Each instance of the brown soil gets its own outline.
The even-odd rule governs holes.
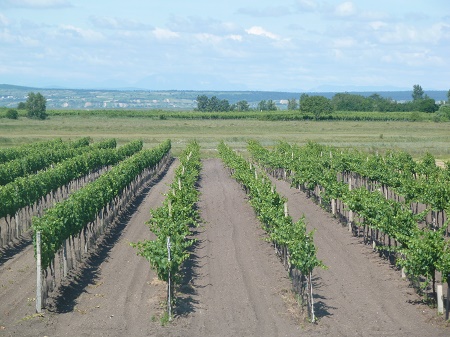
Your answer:
[[[145,190],[100,246],[98,251],[89,258],[85,267],[73,275],[72,281],[57,293],[51,306],[41,317],[34,315],[35,267],[32,246],[27,247],[22,253],[0,262],[0,336],[303,336],[448,336],[448,331],[438,327],[431,318],[433,314],[427,307],[416,304],[417,296],[390,266],[349,235],[341,225],[303,195],[283,182],[277,182],[278,190],[289,198],[290,213],[296,219],[304,212],[312,229],[316,227],[315,241],[319,249],[319,256],[330,269],[315,271],[315,278],[318,325],[312,325],[303,322],[298,308],[290,292],[291,286],[287,274],[270,244],[265,241],[265,235],[241,188],[228,174],[218,159],[204,160],[200,184],[201,200],[198,205],[204,222],[199,228],[193,230],[193,235],[198,241],[185,268],[182,286],[178,290],[178,303],[173,322],[162,327],[160,320],[165,293],[165,285],[159,282],[145,259],[136,255],[136,250],[128,243],[150,238],[149,228],[143,224],[149,219],[149,209],[160,206],[173,176],[174,163],[161,180]]]

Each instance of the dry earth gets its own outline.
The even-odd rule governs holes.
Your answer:
[[[185,277],[178,293],[179,299],[174,321],[162,327],[160,320],[166,287],[157,281],[155,273],[144,258],[138,256],[129,243],[152,237],[145,223],[148,219],[150,209],[160,206],[173,176],[175,164],[170,167],[162,178],[144,190],[141,196],[134,200],[127,215],[122,218],[82,269],[73,275],[72,281],[57,293],[51,306],[42,317],[34,316],[35,264],[31,245],[22,252],[0,262],[0,336],[436,336],[448,336],[450,330],[436,326],[431,310],[416,303],[417,297],[396,272],[342,228],[339,223],[302,194],[284,182],[276,182],[278,190],[289,198],[289,207],[292,217],[297,218],[304,213],[311,228],[316,228],[315,241],[319,249],[319,256],[330,269],[315,272],[316,299],[319,321],[317,325],[306,324],[299,319],[300,313],[292,303],[289,280],[271,245],[264,240],[265,236],[240,186],[233,180],[218,159],[205,160],[199,187],[202,194],[199,204],[203,224],[192,232],[198,241],[184,270]]]

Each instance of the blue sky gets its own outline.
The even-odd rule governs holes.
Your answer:
[[[127,88],[199,90],[328,91],[377,90],[412,89],[413,84],[420,84],[425,90],[448,90],[450,86],[450,0],[398,0],[356,1],[283,0],[273,1],[261,0],[216,2],[209,0],[122,1],[112,0],[0,0],[0,83],[33,86],[56,86],[72,88]]]

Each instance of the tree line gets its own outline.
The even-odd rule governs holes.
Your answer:
[[[448,99],[447,104],[437,104],[435,100],[427,95],[419,84],[415,84],[413,88],[411,101],[401,102],[396,101],[391,98],[385,98],[376,93],[366,97],[362,95],[349,93],[337,93],[330,99],[320,95],[314,95],[302,94],[298,101],[295,97],[287,100],[287,110],[313,114],[316,119],[324,115],[328,115],[335,111],[387,112],[407,112],[416,111],[429,113],[433,113],[439,110],[448,111],[444,108],[450,108],[448,104],[450,100],[450,89],[447,94]],[[247,101],[243,100],[231,105],[227,99],[220,100],[215,95],[210,98],[205,95],[197,96],[197,111],[211,112],[230,111],[248,111],[252,110],[263,111],[274,111],[279,110],[273,100],[262,100],[258,103],[256,108],[251,108]]]

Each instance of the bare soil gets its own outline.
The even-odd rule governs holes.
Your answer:
[[[318,250],[317,255],[329,269],[316,269],[314,273],[315,300],[319,321],[312,336],[355,336],[450,336],[450,328],[446,327],[442,319],[436,316],[437,310],[422,304],[421,300],[409,283],[401,278],[401,272],[373,251],[371,245],[364,245],[361,238],[353,237],[344,226],[328,212],[317,205],[301,191],[290,187],[288,182],[272,179],[276,186],[278,192],[288,198],[289,213],[295,222],[304,214],[309,231],[315,229],[314,241]]]
[[[396,271],[349,234],[339,223],[300,192],[290,188],[286,182],[277,182],[278,190],[289,198],[289,207],[292,217],[297,218],[304,213],[311,228],[316,228],[315,241],[319,249],[319,256],[330,269],[325,271],[317,270],[315,274],[315,298],[319,323],[313,325],[306,323],[292,293],[290,281],[271,244],[265,241],[265,235],[240,186],[233,180],[218,159],[204,160],[200,184],[201,199],[198,206],[204,223],[191,231],[197,242],[193,248],[191,258],[184,267],[184,279],[177,292],[178,302],[174,320],[166,325],[161,324],[166,289],[144,258],[136,255],[136,251],[129,243],[151,238],[151,233],[145,223],[149,218],[149,210],[160,206],[173,178],[175,162],[162,178],[144,190],[141,196],[134,200],[128,212],[109,233],[97,251],[89,257],[84,267],[73,274],[72,279],[54,295],[51,305],[42,316],[34,316],[35,266],[32,247],[28,246],[22,252],[0,262],[0,336],[408,336],[449,336],[449,329],[437,326],[432,310],[418,303],[418,298]]]

